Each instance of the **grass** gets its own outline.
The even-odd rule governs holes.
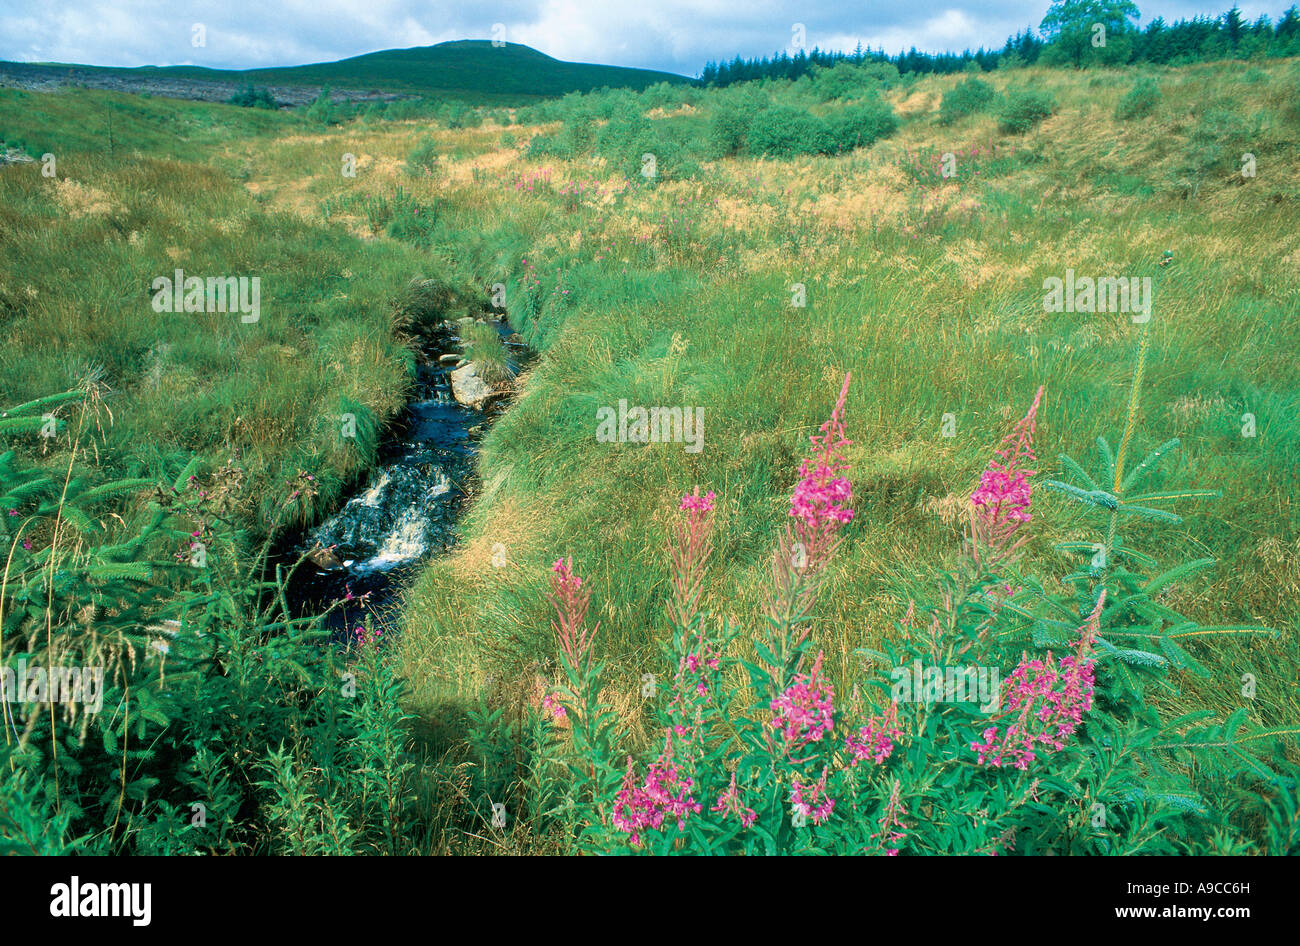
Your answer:
[[[645,181],[593,148],[529,159],[528,139],[562,130],[556,123],[450,129],[423,122],[348,125],[305,133],[294,117],[204,105],[221,128],[203,126],[195,106],[142,104],[131,134],[153,142],[131,161],[103,154],[102,138],[0,93],[0,127],[37,147],[62,134],[93,152],[60,167],[78,187],[41,179],[38,165],[0,171],[1,311],[8,330],[0,403],[68,388],[84,360],[101,362],[121,400],[108,462],[149,471],[180,448],[218,454],[235,442],[264,459],[267,480],[325,457],[339,482],[353,469],[309,432],[344,395],[384,418],[402,399],[405,349],[393,332],[394,300],[410,275],[437,273],[454,285],[505,283],[510,321],[542,353],[483,442],[480,482],[456,552],[433,561],[406,592],[404,628],[395,649],[420,738],[431,752],[455,749],[466,710],[482,696],[501,704],[534,698],[555,675],[555,647],[542,594],[550,561],[570,555],[596,590],[597,653],[613,663],[608,693],[630,745],[648,738],[636,689],[643,673],[660,671],[668,509],[696,484],[718,492],[717,562],[705,581],[702,606],[755,623],[803,447],[852,371],[848,412],[856,515],[828,581],[816,627],[835,686],[848,693],[864,672],[853,651],[879,641],[907,606],[908,590],[952,558],[962,507],[993,447],[1043,383],[1039,441],[1042,475],[1059,478],[1058,453],[1085,459],[1098,435],[1115,441],[1123,425],[1136,326],[1124,314],[1044,313],[1042,280],[1065,273],[1150,276],[1156,291],[1145,392],[1132,454],[1178,436],[1170,483],[1222,490],[1222,500],[1197,503],[1173,534],[1171,553],[1218,560],[1204,583],[1174,587],[1171,603],[1202,623],[1263,623],[1282,632],[1279,640],[1197,644],[1215,678],[1175,677],[1180,689],[1159,699],[1169,709],[1235,710],[1243,673],[1259,680],[1250,716],[1264,726],[1300,719],[1300,604],[1300,392],[1296,383],[1300,173],[1292,161],[1300,120],[1292,106],[1300,63],[1278,60],[1246,83],[1231,63],[1146,70],[1162,93],[1141,122],[1114,118],[1133,70],[1027,71],[983,76],[1001,97],[1031,86],[1055,99],[1055,112],[1011,138],[999,133],[994,111],[941,117],[938,104],[964,76],[913,78],[881,93],[901,119],[894,137],[837,157],[710,159],[708,93],[680,112],[644,110],[650,136],[673,142],[694,170]],[[268,313],[254,335],[232,320],[142,319],[148,278],[176,262],[196,272],[264,273]],[[703,408],[705,445],[597,443],[595,411],[620,403]],[[1086,533],[1077,512],[1044,497],[1029,552],[1061,574],[1050,545]],[[960,171],[951,181],[909,173],[916,153],[955,153]],[[410,178],[402,163],[427,138],[437,143],[438,175]],[[405,202],[432,223],[394,231],[392,205]],[[966,174],[962,162],[992,142],[1000,155]],[[1259,175],[1242,179],[1234,160],[1247,150],[1258,157]],[[115,97],[80,94],[74,108],[107,108]],[[182,117],[195,122],[188,139],[163,144]],[[357,177],[338,174],[343,152],[357,156]],[[1226,121],[1222,103],[1240,100],[1243,123]],[[798,104],[799,91],[776,86],[773,101]],[[508,566],[490,567],[496,547],[506,547]]]
[[[375,430],[401,406],[413,362],[402,329],[405,286],[424,266],[413,249],[395,241],[365,243],[343,230],[263,207],[242,183],[241,163],[231,161],[222,146],[271,127],[282,133],[296,127],[294,119],[223,106],[203,106],[76,92],[50,95],[0,94],[0,128],[57,156],[58,178],[43,178],[39,163],[8,168],[0,178],[0,308],[7,340],[0,356],[0,404],[17,404],[41,392],[69,389],[91,374],[111,392],[107,401],[115,419],[100,443],[98,461],[109,473],[161,477],[195,451],[217,466],[238,454],[250,468],[242,508],[249,521],[261,522],[288,480],[307,468],[316,472],[323,493],[301,515],[310,520],[373,462],[375,438],[340,438],[340,416],[354,413],[361,430]],[[261,280],[261,319],[246,325],[236,313],[155,313],[151,281],[178,270],[201,276],[255,276]],[[83,149],[87,117],[115,109],[119,145],[110,156],[97,142]],[[183,160],[203,151],[208,161]]]
[[[465,325],[461,332],[465,355],[477,366],[479,375],[490,383],[505,381],[512,377],[516,368],[511,362],[505,347],[496,328],[489,324],[476,321]]]

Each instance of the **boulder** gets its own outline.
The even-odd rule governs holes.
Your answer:
[[[306,558],[318,568],[324,571],[331,571],[344,567],[343,563],[336,557],[331,549],[318,545],[306,554]]]
[[[476,409],[481,409],[497,395],[492,386],[479,376],[477,366],[471,363],[451,372],[450,378],[453,396],[460,404]]]
[[[8,164],[33,163],[35,159],[17,149],[11,148],[9,149],[0,150],[0,166]]]

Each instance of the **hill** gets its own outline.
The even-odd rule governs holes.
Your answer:
[[[116,91],[147,92],[181,98],[222,101],[246,85],[268,86],[279,101],[297,105],[314,98],[322,87],[330,86],[337,97],[352,100],[412,95],[459,99],[485,104],[517,104],[576,91],[585,92],[605,87],[641,90],[660,82],[687,83],[688,78],[667,72],[557,60],[523,44],[508,44],[496,48],[488,40],[463,40],[422,47],[374,52],[334,62],[265,69],[225,70],[193,66],[149,66],[126,68],[65,64],[0,62],[0,86],[39,88],[71,84]]]

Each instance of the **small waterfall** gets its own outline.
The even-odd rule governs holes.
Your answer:
[[[382,625],[392,624],[397,589],[419,563],[454,546],[457,518],[473,468],[478,436],[501,408],[478,411],[459,404],[451,394],[449,365],[441,364],[438,356],[459,350],[458,338],[446,328],[430,338],[421,355],[413,397],[399,418],[391,425],[381,445],[377,465],[366,482],[349,497],[333,516],[287,542],[281,559],[292,562],[305,553],[313,553],[295,572],[288,591],[291,607],[300,615],[322,612],[337,602],[343,601],[326,622],[340,641],[368,616]],[[509,329],[503,323],[497,326],[516,360],[527,356],[525,347],[508,339]]]

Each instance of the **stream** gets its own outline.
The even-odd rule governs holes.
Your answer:
[[[445,323],[423,340],[410,401],[383,433],[374,469],[361,487],[345,495],[340,508],[320,524],[282,539],[276,556],[286,567],[311,552],[292,576],[285,591],[291,611],[298,617],[321,613],[337,600],[344,603],[325,619],[333,641],[344,642],[368,615],[387,637],[398,624],[401,589],[429,557],[446,553],[455,545],[458,522],[475,469],[478,443],[490,424],[506,407],[502,398],[479,410],[459,404],[453,396],[450,376],[455,365],[441,363],[441,356],[458,354],[462,348],[453,323]],[[494,322],[516,372],[529,352],[505,322]]]

